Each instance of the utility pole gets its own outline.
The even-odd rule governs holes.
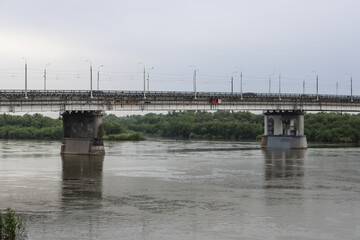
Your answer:
[[[243,100],[243,89],[242,87],[243,83],[242,85],[243,81],[243,76],[241,71],[240,76],[240,90],[241,100]]]
[[[90,65],[90,98],[93,98],[92,85],[92,62],[90,60],[86,60],[86,63],[87,61]]]
[[[99,74],[100,76],[99,72],[100,68],[101,68],[104,66],[102,65],[98,67],[97,76],[97,90],[99,90]]]
[[[150,74],[149,76],[150,70],[154,69],[154,67],[152,67],[152,68],[148,70],[147,81],[147,90],[149,93],[149,84]]]
[[[143,86],[144,84],[143,88],[144,86],[143,95],[144,99],[146,99],[146,92],[145,94],[146,90],[145,87],[146,89],[146,78],[145,80],[146,76],[146,70],[144,65],[143,76]]]
[[[352,75],[350,81],[351,79],[351,103],[353,100],[353,88],[352,79]]]
[[[28,98],[27,93],[27,63],[26,58],[22,58],[25,60],[25,98],[27,99]]]
[[[147,90],[149,93],[149,72],[151,71],[148,71],[147,80]]]
[[[316,92],[317,100],[319,100],[318,91],[318,74],[316,77]]]
[[[281,100],[281,75],[279,72],[279,100]]]
[[[233,94],[233,76],[231,76],[231,94]]]
[[[338,82],[336,82],[336,95],[338,95]]]
[[[269,79],[269,94],[271,94],[271,76]]]
[[[46,67],[44,70],[44,91],[46,91]]]
[[[93,98],[92,85],[92,63],[90,66],[90,98]]]
[[[193,84],[194,94],[194,98],[197,99],[196,94],[196,81],[197,69],[194,70],[193,80]]]
[[[46,78],[47,76],[46,67],[51,64],[49,63],[45,65],[44,70],[44,91],[46,91]]]
[[[303,80],[303,95],[305,95],[305,80]]]

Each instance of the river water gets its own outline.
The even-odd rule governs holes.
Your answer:
[[[0,145],[0,210],[10,207],[20,214],[26,225],[30,239],[212,239],[360,239],[360,148],[338,148],[333,145],[305,150],[289,151],[264,151],[259,148],[259,143],[239,142],[177,141],[106,142],[106,157],[70,156],[60,157],[60,141],[9,141],[1,140]]]

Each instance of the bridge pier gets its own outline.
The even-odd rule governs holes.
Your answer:
[[[279,148],[302,149],[307,149],[307,142],[306,137],[304,134],[304,111],[268,111],[264,113],[264,134],[262,138],[261,145],[262,148]]]
[[[62,114],[63,126],[63,136],[61,148],[61,154],[71,154],[94,155],[105,155],[102,134],[102,119],[103,111],[67,111]]]

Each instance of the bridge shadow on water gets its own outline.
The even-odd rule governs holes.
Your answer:
[[[104,156],[75,155],[61,155],[62,165],[62,175],[61,202],[63,209],[69,210],[74,209],[93,209],[101,207],[102,193],[103,167]]]

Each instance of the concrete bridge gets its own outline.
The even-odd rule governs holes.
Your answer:
[[[0,112],[59,112],[63,119],[63,143],[61,149],[61,153],[80,154],[104,154],[104,150],[102,138],[102,114],[106,111],[165,111],[188,110],[203,110],[207,111],[226,110],[253,111],[263,111],[265,116],[264,124],[264,134],[261,146],[268,147],[307,148],[306,138],[304,134],[304,112],[312,111],[360,112],[360,96],[304,94],[273,94],[251,93],[191,92],[120,91],[38,91],[0,90]]]

